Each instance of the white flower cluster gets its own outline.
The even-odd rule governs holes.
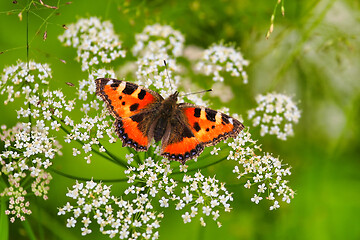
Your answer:
[[[148,198],[159,197],[159,206],[165,208],[169,207],[171,202],[174,204],[175,210],[186,210],[182,216],[184,223],[192,222],[190,220],[200,213],[202,216],[211,216],[215,222],[220,215],[219,209],[224,209],[227,213],[231,210],[229,201],[233,201],[232,194],[227,191],[224,183],[220,183],[217,179],[203,176],[200,171],[192,175],[184,175],[181,184],[171,178],[172,170],[170,167],[170,162],[166,159],[162,159],[161,162],[155,162],[150,156],[137,168],[131,167],[124,172],[129,178],[128,183],[142,182],[145,185],[141,187],[136,187],[136,185],[131,185],[125,192],[125,194],[142,192]],[[202,226],[206,225],[203,217],[200,220]],[[221,222],[217,222],[218,226],[221,226]]]
[[[163,52],[171,56],[178,57],[183,55],[184,43],[185,39],[181,32],[174,30],[171,26],[165,25],[156,24],[152,25],[149,25],[144,28],[143,32],[135,36],[136,43],[132,50],[134,56],[140,56],[151,55],[155,53],[159,53]]]
[[[9,204],[8,209],[4,211],[7,215],[11,215],[10,221],[14,222],[17,217],[24,222],[25,216],[31,214],[29,207],[30,203],[26,199],[27,195],[34,195],[38,197],[43,197],[46,201],[49,188],[49,183],[52,178],[50,174],[45,171],[52,164],[51,160],[57,155],[61,154],[60,150],[61,146],[53,138],[49,138],[48,130],[42,121],[37,120],[31,128],[31,123],[19,123],[13,128],[6,130],[5,125],[2,129],[0,136],[1,141],[5,143],[4,148],[5,150],[0,153],[0,157],[1,173],[7,176],[8,186],[3,189],[0,196],[9,199]]]
[[[72,141],[79,141],[82,145],[82,150],[85,155],[85,160],[89,163],[91,162],[92,152],[99,149],[99,152],[104,152],[107,150],[100,144],[100,140],[105,138],[105,136],[109,136],[109,142],[111,143],[116,142],[118,138],[115,137],[114,130],[110,125],[111,125],[107,119],[107,115],[103,114],[101,115],[97,115],[94,117],[86,116],[82,118],[80,123],[74,124],[72,128],[65,138],[65,142],[69,143]],[[73,148],[73,155],[76,156],[82,152],[77,148]]]
[[[128,178],[128,183],[133,184],[125,190],[125,194],[134,193],[139,193],[146,194],[146,198],[154,198],[165,193],[168,195],[173,195],[178,183],[168,176],[172,173],[169,160],[163,158],[160,162],[156,162],[153,158],[149,157],[145,159],[143,164],[141,164],[137,167],[129,167],[125,172]],[[163,197],[159,201],[161,207],[169,207],[168,200]],[[134,187],[137,185],[135,184],[140,182],[144,183],[142,187]],[[128,162],[132,162],[133,158],[132,159]]]
[[[149,25],[144,28],[143,32],[135,36],[136,44],[132,50],[134,56],[138,57],[136,64],[138,68],[136,72],[136,76],[139,84],[141,84],[149,88],[151,86],[160,91],[161,95],[165,96],[172,93],[176,90],[179,80],[178,76],[173,78],[171,73],[180,71],[175,59],[183,55],[184,41],[184,37],[180,32],[175,30],[171,26],[156,24],[154,25]],[[165,71],[165,67],[164,60],[167,64],[167,71]]]
[[[29,61],[28,63],[19,61],[17,64],[6,68],[4,70],[0,84],[0,95],[7,93],[8,97],[4,102],[5,105],[10,102],[13,102],[15,97],[20,97],[23,93],[26,98],[37,93],[40,88],[41,88],[41,84],[47,85],[51,77],[51,70],[47,64],[43,64],[37,63],[33,61]]]
[[[244,186],[246,188],[250,188],[253,186],[257,186],[257,192],[251,200],[253,202],[257,204],[262,200],[264,195],[265,195],[267,199],[273,203],[270,209],[271,211],[280,207],[278,198],[287,203],[290,203],[291,199],[294,197],[295,193],[288,185],[288,181],[282,178],[291,174],[290,167],[284,168],[285,167],[278,158],[276,158],[267,153],[261,156],[256,154],[256,150],[261,150],[259,146],[257,146],[255,141],[251,139],[251,134],[247,131],[242,131],[234,141],[228,144],[232,149],[227,159],[236,161],[238,165],[235,166],[233,172],[238,175],[239,179],[246,176],[248,179]]]
[[[78,99],[83,102],[79,110],[86,114],[84,115],[77,124],[75,120],[75,122],[69,118],[65,118],[65,124],[72,126],[69,132],[65,138],[65,142],[69,143],[73,141],[81,142],[82,146],[82,150],[85,155],[85,159],[89,164],[91,161],[92,154],[96,149],[100,152],[104,152],[107,150],[100,144],[100,140],[104,139],[107,136],[110,143],[116,142],[118,138],[115,137],[114,130],[112,126],[113,121],[107,114],[105,103],[94,96],[96,91],[95,78],[104,77],[115,78],[115,74],[112,70],[98,69],[92,72],[87,78],[79,82],[79,87],[77,92],[78,96]],[[73,155],[76,156],[81,154],[81,149],[73,148]],[[94,111],[90,112],[92,108]],[[66,124],[68,122],[72,124]]]
[[[222,72],[228,72],[231,76],[236,77],[240,77],[243,79],[243,83],[246,84],[248,83],[248,77],[246,72],[244,68],[249,65],[249,61],[244,59],[240,51],[231,46],[226,46],[222,44],[216,44],[205,50],[203,54],[202,59],[196,64],[195,69],[200,72],[208,76],[212,75],[214,81],[224,82],[224,76],[222,76]]]
[[[253,126],[260,126],[261,130],[260,131],[261,136],[268,134],[275,135],[282,140],[286,140],[288,135],[289,136],[293,135],[293,123],[297,123],[301,115],[299,110],[296,105],[289,96],[283,94],[273,93],[269,93],[265,95],[258,95],[256,99],[258,106],[254,109],[248,110],[248,119],[252,119]]]
[[[101,22],[98,18],[94,17],[87,19],[80,19],[74,24],[70,24],[64,34],[59,36],[59,40],[66,46],[71,46],[77,49],[77,60],[82,62],[82,70],[85,71],[94,66],[98,66],[102,63],[109,63],[119,57],[125,57],[125,50],[122,50],[122,44],[119,40],[119,38],[114,32],[112,23],[108,21]]]
[[[18,118],[22,117],[27,118],[30,116],[35,119],[39,119],[39,121],[43,124],[45,128],[49,129],[49,127],[53,130],[59,131],[61,124],[62,119],[66,125],[73,126],[73,121],[68,115],[64,116],[65,115],[65,111],[69,113],[74,109],[75,101],[73,100],[66,100],[64,94],[59,90],[51,91],[47,90],[42,92],[42,94],[33,95],[29,97],[25,108],[21,107],[18,111],[17,109]]]
[[[76,226],[79,221],[81,225],[82,236],[92,233],[90,226],[93,220],[99,227],[100,232],[107,235],[111,238],[116,236],[121,239],[156,239],[160,236],[157,230],[160,226],[160,219],[163,218],[163,214],[154,211],[150,201],[145,193],[141,193],[141,187],[137,187],[134,191],[135,198],[127,201],[112,196],[110,192],[111,187],[92,181],[87,181],[86,184],[77,182],[73,187],[66,195],[76,201],[72,205],[69,201],[64,207],[59,208],[58,215],[64,215],[68,213],[74,214],[67,221],[67,227],[71,228]]]
[[[219,180],[209,177],[205,177],[199,170],[193,177],[188,175],[184,175],[183,179],[183,183],[189,184],[181,188],[181,194],[177,197],[176,210],[179,210],[185,207],[186,204],[190,204],[193,205],[190,212],[186,212],[182,216],[184,223],[191,222],[191,218],[193,218],[197,215],[199,210],[204,216],[212,216],[213,221],[217,221],[217,225],[221,228],[221,223],[217,220],[220,215],[218,208],[224,209],[225,212],[230,212],[231,210],[229,201],[233,201],[232,194],[228,192],[226,188],[224,183],[219,183]],[[207,226],[202,216],[200,220],[202,226]]]

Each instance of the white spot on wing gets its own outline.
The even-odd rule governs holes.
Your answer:
[[[217,123],[221,123],[221,118],[222,114],[219,112],[217,112],[215,116],[215,119]]]
[[[120,86],[121,88],[121,92],[124,88],[125,90],[126,84],[126,83],[124,80],[123,82],[121,82]]]
[[[113,84],[113,80],[111,80],[107,82],[106,85],[110,85]]]
[[[229,122],[233,125],[233,119],[231,118],[229,118]]]
[[[201,119],[206,119],[206,115],[205,108],[203,107],[201,107],[200,118]]]

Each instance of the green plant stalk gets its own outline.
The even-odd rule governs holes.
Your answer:
[[[85,181],[89,181],[93,180],[95,182],[125,182],[129,179],[128,178],[110,179],[98,179],[82,177],[75,176],[65,173],[62,172],[52,168],[49,168],[49,172],[50,171],[57,174],[70,179]]]

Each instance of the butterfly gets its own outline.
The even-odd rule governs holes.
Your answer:
[[[158,93],[154,91],[130,82],[108,78],[100,78],[95,80],[96,84],[96,94],[102,98],[106,104],[109,112],[115,119],[115,130],[118,136],[122,141],[124,146],[128,146],[133,148],[137,151],[147,151],[151,144],[153,139],[157,142],[161,141],[161,155],[171,160],[175,160],[184,164],[187,160],[192,159],[200,155],[203,151],[205,146],[212,146],[229,137],[236,137],[244,127],[241,122],[227,115],[209,108],[203,107],[188,103],[177,103],[179,92],[175,92],[165,99]]]

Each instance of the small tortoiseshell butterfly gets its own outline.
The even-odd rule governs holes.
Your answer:
[[[203,150],[205,146],[212,146],[229,137],[236,137],[240,131],[244,128],[243,124],[237,120],[227,115],[211,109],[188,103],[177,103],[178,93],[177,91],[165,99],[159,93],[130,82],[115,79],[103,78],[95,79],[96,83],[96,94],[100,96],[106,103],[109,111],[116,119],[115,123],[116,133],[123,142],[123,146],[129,146],[133,148],[137,151],[146,151],[149,147],[153,138],[157,142],[162,140],[161,155],[173,160],[177,160],[183,164],[188,160],[197,157]]]

